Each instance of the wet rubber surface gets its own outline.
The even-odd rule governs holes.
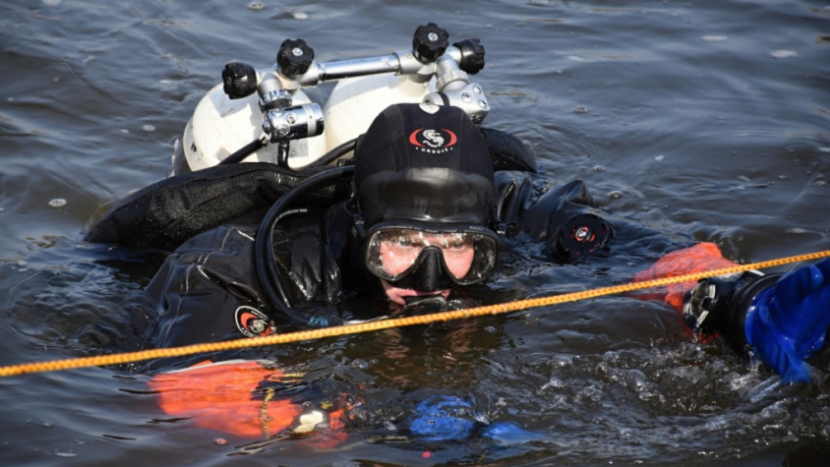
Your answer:
[[[268,67],[284,38],[306,38],[321,61],[377,55],[407,48],[417,25],[433,21],[449,31],[453,40],[479,36],[487,51],[485,68],[475,79],[486,90],[492,110],[484,125],[515,133],[531,148],[553,183],[582,178],[602,207],[672,235],[717,243],[730,259],[747,262],[828,249],[830,141],[830,3],[788,1],[495,1],[406,3],[397,1],[260,3],[142,1],[114,3],[48,0],[36,2],[6,1],[0,8],[0,233],[0,365],[66,358],[141,347],[138,330],[152,319],[141,292],[164,257],[159,253],[131,253],[82,242],[83,232],[119,198],[166,176],[173,145],[202,95],[220,80],[221,67],[232,58]],[[146,383],[156,369],[98,368],[17,377],[0,381],[0,452],[6,465],[224,465],[234,454],[255,465],[414,465],[495,463],[499,465],[804,465],[827,458],[830,439],[830,356],[826,351],[811,362],[824,382],[810,387],[781,387],[771,371],[736,355],[722,344],[692,344],[676,312],[660,303],[613,297],[497,317],[218,355],[211,358],[268,358],[291,372],[302,372],[312,390],[356,392],[364,399],[365,417],[348,427],[348,439],[335,449],[320,450],[293,438],[258,446],[162,413]],[[656,259],[654,254],[613,248],[611,256],[565,264],[550,262],[539,245],[518,244],[501,258],[500,273],[479,292],[495,302],[626,282]],[[419,402],[437,394],[473,400],[473,419],[514,422],[544,437],[508,447],[477,437],[447,444],[405,440],[405,420]]]

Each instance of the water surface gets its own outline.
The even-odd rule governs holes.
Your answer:
[[[487,66],[478,76],[493,109],[484,124],[521,136],[554,182],[583,178],[602,207],[672,234],[716,242],[731,259],[747,262],[827,249],[830,154],[830,3],[806,1],[530,1],[411,2],[393,1],[229,2],[10,0],[0,5],[0,233],[0,365],[97,354],[141,345],[135,330],[150,318],[141,293],[164,255],[133,253],[83,243],[83,232],[120,198],[165,176],[174,142],[203,93],[218,82],[223,64],[233,59],[268,67],[284,38],[304,37],[322,60],[378,55],[406,48],[417,25],[432,21],[449,30],[452,40],[478,36],[487,49]],[[503,465],[797,465],[826,456],[830,435],[830,356],[825,352],[813,362],[826,382],[809,388],[778,387],[770,371],[735,355],[722,345],[693,345],[676,315],[661,304],[617,297],[540,309],[507,316],[244,352],[241,357],[269,358],[316,381],[361,388],[370,415],[338,450],[318,451],[292,439],[266,446],[244,460],[256,465],[411,465],[499,463]],[[96,368],[10,378],[0,382],[0,451],[6,465],[220,465],[236,454],[253,452],[242,439],[216,444],[221,435],[162,414],[146,384],[152,372]],[[489,418],[516,422],[547,437],[517,449],[499,449],[477,440],[440,446],[383,442],[417,401],[433,393],[469,397]],[[502,258],[502,272],[487,289],[496,301],[623,282],[648,265],[645,257],[623,257],[565,265],[548,263],[539,247],[524,244]]]

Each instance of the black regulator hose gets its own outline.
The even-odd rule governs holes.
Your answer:
[[[283,195],[274,203],[266,214],[257,231],[255,242],[255,263],[256,271],[260,285],[268,299],[277,311],[293,324],[315,327],[325,327],[331,324],[335,324],[324,318],[310,317],[291,307],[290,302],[280,280],[273,248],[273,237],[272,232],[278,221],[287,215],[307,212],[307,209],[285,210],[289,205],[298,198],[324,186],[328,185],[340,178],[352,175],[354,171],[354,166],[346,166],[325,171],[310,177],[294,187]]]
[[[218,165],[227,165],[237,163],[241,161],[249,155],[254,152],[260,149],[264,146],[263,142],[258,138],[227,157],[221,161],[220,161]]]
[[[327,165],[351,151],[355,149],[357,137],[340,145],[328,152],[319,159],[311,163],[308,167],[315,167]],[[218,165],[227,165],[240,162],[252,153],[264,147],[263,143],[260,139],[256,139],[227,157],[220,161]]]

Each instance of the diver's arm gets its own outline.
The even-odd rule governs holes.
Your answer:
[[[495,217],[503,224],[515,226],[517,231],[537,241],[545,242],[550,255],[555,258],[566,259],[572,255],[587,254],[604,248],[613,235],[613,226],[605,220],[606,214],[597,208],[587,189],[581,179],[551,186],[550,182],[545,176],[516,171],[500,171],[495,174],[496,201]]]
[[[816,264],[804,266],[782,276],[776,275],[766,276],[747,274],[732,280],[707,279],[700,282],[688,295],[684,305],[684,316],[688,324],[700,332],[720,333],[738,349],[747,348],[778,373],[787,382],[805,382],[810,380],[810,372],[805,360],[816,353],[824,346],[827,331],[830,326],[830,258]]]
[[[694,244],[694,239],[689,234],[679,233],[680,228],[663,231],[644,223],[611,214],[599,208],[581,179],[557,185],[544,175],[515,171],[501,171],[495,173],[495,215],[497,222],[510,226],[522,236],[546,245],[545,251],[553,260],[566,261],[579,257],[614,254],[622,251],[633,259],[658,258],[668,253]],[[660,226],[671,226],[664,222]]]

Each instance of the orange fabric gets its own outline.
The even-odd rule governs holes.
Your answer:
[[[636,275],[633,281],[638,282],[661,278],[678,276],[686,274],[733,266],[738,264],[723,257],[719,247],[712,243],[701,243],[691,247],[666,254],[648,269]],[[668,286],[668,293],[651,295],[645,298],[654,298],[661,299],[673,306],[678,312],[682,312],[684,294],[695,286],[695,282],[684,282],[679,284]]]
[[[263,400],[252,400],[252,391],[264,380],[279,381],[283,372],[273,369],[266,369],[257,362],[251,361],[220,365],[210,365],[209,360],[193,366],[185,371],[159,374],[149,381],[150,388],[157,393],[159,406],[167,414],[179,417],[192,417],[196,426],[222,431],[242,437],[255,438],[274,434],[290,426],[303,409],[287,400],[272,400],[267,403],[265,413],[262,412]]]

